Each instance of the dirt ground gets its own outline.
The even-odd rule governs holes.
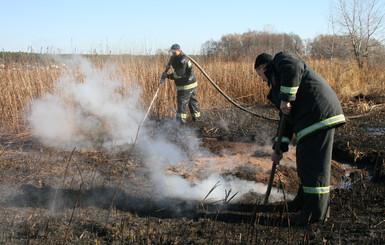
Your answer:
[[[228,190],[221,201],[211,202],[203,196],[198,200],[188,200],[176,197],[159,198],[156,194],[160,187],[155,186],[147,169],[141,152],[128,150],[113,153],[100,150],[80,151],[75,149],[71,151],[57,150],[42,145],[28,134],[12,136],[3,131],[0,138],[0,207],[2,211],[0,218],[0,244],[224,244],[385,244],[385,173],[384,169],[385,113],[384,98],[379,96],[371,98],[361,96],[344,107],[349,123],[336,130],[332,168],[331,217],[326,221],[302,227],[290,227],[289,220],[293,213],[281,212],[277,209],[279,203],[272,202],[266,206],[259,203],[263,197],[260,193],[250,192],[239,198]],[[207,153],[189,157],[189,161],[166,169],[166,175],[180,176],[184,179],[193,181],[207,176],[211,173],[217,173],[226,178],[235,178],[254,183],[268,184],[271,166],[271,138],[275,132],[277,121],[268,121],[251,116],[237,109],[226,109],[213,111],[203,111],[204,120],[200,123],[190,123],[177,131],[165,125],[164,121],[157,121],[153,127],[155,136],[158,132],[175,134],[173,140],[183,148],[184,144],[180,139],[179,130],[183,131],[186,139],[191,134],[196,135],[200,143],[198,147]],[[277,170],[274,186],[285,198],[295,194],[298,185],[295,167],[295,146],[291,146]],[[249,109],[276,119],[276,111],[270,106],[259,106]],[[366,115],[355,117],[369,111],[372,105],[377,105]],[[358,109],[363,103],[367,107]]]

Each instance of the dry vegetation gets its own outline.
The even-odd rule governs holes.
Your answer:
[[[26,116],[31,102],[46,92],[52,92],[54,84],[62,74],[72,76],[74,80],[82,82],[82,75],[50,61],[43,65],[33,61],[7,64],[0,72],[1,91],[0,98],[1,167],[0,178],[0,203],[2,215],[0,219],[0,243],[53,244],[256,244],[287,244],[308,243],[311,236],[316,236],[315,244],[356,243],[379,244],[384,241],[384,189],[379,185],[367,184],[361,180],[367,177],[359,174],[355,181],[358,189],[344,189],[334,192],[331,205],[335,220],[312,231],[305,229],[293,229],[270,223],[275,222],[270,213],[257,219],[269,223],[259,226],[252,226],[248,215],[237,215],[233,218],[222,217],[217,211],[209,216],[202,215],[193,219],[188,215],[188,211],[196,211],[196,206],[190,207],[182,200],[160,205],[145,193],[136,193],[139,187],[153,188],[148,176],[138,174],[143,167],[142,161],[129,161],[127,152],[112,154],[101,151],[77,152],[61,151],[38,145],[28,137],[29,129]],[[369,102],[351,103],[352,98],[381,94],[385,93],[385,69],[375,65],[358,69],[356,62],[307,59],[308,64],[325,78],[337,93],[345,108],[359,114],[371,108]],[[197,61],[224,92],[244,106],[265,105],[268,88],[255,74],[252,62],[225,62],[218,60],[207,60],[202,57],[195,57]],[[140,85],[142,89],[141,104],[146,110],[159,84],[159,78],[168,60],[168,56],[88,56],[95,68],[116,64],[112,77],[125,83],[121,93],[128,96],[131,86]],[[195,69],[199,84],[198,97],[202,111],[232,107],[213,87],[199,71]],[[175,117],[176,90],[171,80],[162,85],[153,109],[155,118]],[[118,192],[113,206],[111,201],[117,186],[128,192]],[[187,214],[174,216],[174,209],[184,210]],[[119,186],[122,175],[126,182]],[[99,188],[95,183],[107,188]]]
[[[21,63],[8,63],[6,68],[0,70],[1,94],[0,98],[1,118],[1,127],[13,132],[21,132],[25,130],[26,120],[25,113],[28,109],[29,104],[45,92],[51,91],[53,85],[66,70],[62,67],[51,69],[56,66],[52,61],[43,66],[29,61]],[[328,60],[320,60],[306,59],[308,64],[325,78],[337,93],[343,103],[360,94],[366,95],[383,93],[385,89],[385,72],[382,66],[371,65],[359,70],[355,62],[335,60],[332,62]],[[253,64],[249,62],[224,62],[217,60],[208,60],[196,58],[197,61],[224,92],[244,106],[250,106],[267,103],[266,96],[268,89],[266,85],[260,81],[253,69]],[[127,90],[122,93],[127,93],[132,83],[139,84],[142,88],[142,99],[143,109],[148,106],[158,86],[159,78],[168,60],[167,56],[162,55],[137,57],[127,56],[102,56],[96,55],[89,57],[97,68],[113,63],[117,66],[115,78],[125,83]],[[198,97],[202,110],[227,107],[231,106],[215,89],[206,79],[200,71],[196,69],[196,73],[199,84]],[[176,90],[171,80],[163,84],[153,109],[157,118],[174,117],[176,102]],[[75,80],[79,80],[79,74],[73,74]],[[364,106],[363,110],[368,109]]]

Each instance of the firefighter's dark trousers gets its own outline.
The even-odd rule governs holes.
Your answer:
[[[177,121],[181,122],[182,123],[186,123],[187,119],[187,107],[189,108],[192,118],[195,121],[199,121],[201,117],[200,113],[199,106],[196,96],[197,87],[194,88],[186,90],[183,90],[177,91],[177,113],[176,117]]]
[[[298,174],[303,197],[302,215],[308,220],[317,221],[329,217],[330,180],[331,163],[333,142],[335,128],[325,130],[321,130],[303,139],[298,143],[296,151],[297,163],[297,172]]]

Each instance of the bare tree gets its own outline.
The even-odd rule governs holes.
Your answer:
[[[350,42],[350,36],[332,35],[318,35],[310,44],[310,55],[315,58],[323,58],[330,59],[332,62],[334,58],[345,59],[354,58],[351,47]]]
[[[353,53],[358,65],[361,68],[368,57],[369,59],[370,51],[380,43],[375,40],[376,35],[383,33],[384,29],[383,21],[385,16],[384,11],[384,4],[378,0],[336,0],[335,7],[337,17],[335,19],[337,24],[342,27],[344,32],[349,36]]]
[[[211,40],[209,40],[204,43],[201,48],[201,53],[202,53],[207,56],[211,56],[217,54],[218,54],[218,42]]]
[[[241,60],[245,61],[248,60],[250,61],[255,59],[255,55],[259,53],[264,52],[275,54],[280,51],[286,50],[290,50],[299,54],[303,54],[304,49],[304,45],[300,37],[295,34],[259,32],[250,30],[242,34],[231,34],[223,35],[219,41],[215,41],[211,40],[204,43],[201,48],[201,52],[207,57],[220,56],[227,60],[237,61]]]

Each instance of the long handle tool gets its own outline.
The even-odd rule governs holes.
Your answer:
[[[284,114],[282,114],[282,116],[279,128],[278,137],[276,145],[275,152],[277,155],[281,154],[280,149],[282,138],[286,122],[286,117],[288,117]],[[268,203],[268,199],[271,191],[275,173],[276,169],[276,166],[280,163],[278,163],[274,161],[273,163],[267,190],[266,193],[264,201],[264,205]]]
[[[158,88],[156,91],[155,95],[154,96],[146,113],[141,123],[138,127],[136,138],[137,139],[139,132],[140,129],[147,117],[157,96],[161,86],[165,79],[166,78],[162,75]],[[168,64],[165,70],[166,73],[170,68],[170,67]]]
[[[148,115],[149,111],[150,111],[155,100],[157,96],[160,89],[162,83],[164,82],[165,78],[162,73],[162,76],[157,90],[154,96],[146,113],[140,125],[139,125],[137,130],[135,139],[129,152],[128,155],[129,156],[131,155],[134,149],[139,135],[140,129]],[[123,170],[122,173],[120,177],[119,184],[116,186],[114,194],[111,202],[110,207],[113,207],[113,206],[116,196],[118,188],[120,187],[123,180],[123,177],[124,169],[126,169],[127,165],[130,162],[128,161],[127,160],[122,169]],[[169,69],[170,68],[168,64],[165,71],[166,73]],[[109,218],[110,213],[108,213],[107,221]],[[109,209],[111,210],[113,208]]]

